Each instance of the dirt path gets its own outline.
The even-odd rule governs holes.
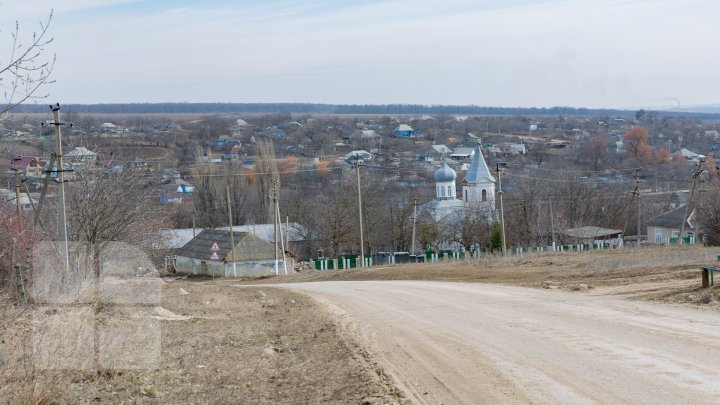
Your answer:
[[[367,347],[414,401],[427,404],[476,403],[716,403],[720,395],[720,316],[715,312],[648,302],[639,302],[589,294],[486,284],[448,283],[421,281],[356,281],[288,284],[283,287],[306,292],[335,310],[346,330]]]

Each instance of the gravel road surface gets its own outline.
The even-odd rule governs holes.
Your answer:
[[[303,291],[325,304],[338,315],[346,332],[370,352],[414,402],[431,404],[528,403],[720,403],[720,312],[577,293],[497,285],[416,281],[341,281],[283,285],[283,287]]]

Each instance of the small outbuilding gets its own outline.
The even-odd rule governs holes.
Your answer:
[[[234,232],[232,236],[229,230],[215,230],[204,230],[176,251],[176,257],[175,266],[178,273],[198,275],[207,275],[227,277],[246,277],[257,278],[275,275],[275,245],[267,242],[248,232]],[[278,266],[283,267],[280,259]],[[233,238],[235,246],[231,248]]]
[[[560,232],[564,239],[573,243],[582,243],[593,244],[608,243],[614,246],[622,246],[623,242],[622,237],[622,231],[615,229],[609,229],[593,226],[585,226],[581,227],[565,229]]]

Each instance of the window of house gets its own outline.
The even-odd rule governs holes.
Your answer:
[[[450,190],[452,190],[451,186],[447,186],[447,194],[450,198],[452,195],[452,191]]]
[[[481,193],[481,199],[483,202],[487,201],[487,192],[484,188]]]

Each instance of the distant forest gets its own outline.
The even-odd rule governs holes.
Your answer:
[[[346,105],[302,103],[127,103],[123,104],[62,104],[64,112],[107,114],[203,114],[226,113],[287,113],[310,114],[375,114],[382,115],[405,114],[409,115],[430,114],[434,115],[451,114],[480,115],[514,115],[537,116],[560,115],[573,116],[633,116],[635,112],[627,110],[574,108],[569,107],[533,108],[492,107],[469,105],[465,106],[447,105],[385,104]],[[720,113],[695,113],[658,111],[652,113],[663,116],[682,116],[703,119],[720,119]],[[27,104],[16,107],[13,111],[21,113],[47,112],[48,106],[39,104]]]

